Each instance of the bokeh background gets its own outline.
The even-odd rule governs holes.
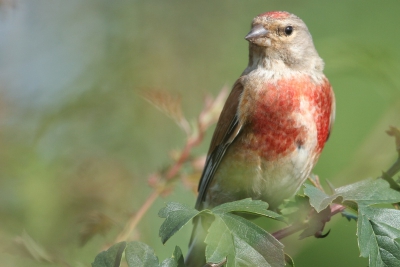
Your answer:
[[[255,15],[272,10],[285,10],[296,14],[306,22],[313,36],[316,47],[326,64],[325,71],[335,90],[337,102],[337,114],[334,130],[314,173],[338,187],[368,177],[376,177],[395,160],[394,141],[384,133],[389,125],[400,126],[400,34],[398,30],[400,3],[394,0],[322,1],[255,1],[224,0],[185,1],[71,0],[67,1],[27,0],[0,0],[0,266],[89,266],[96,254],[120,232],[128,217],[138,209],[151,191],[147,183],[147,176],[171,163],[170,151],[182,147],[186,136],[176,125],[142,98],[138,92],[145,90],[162,90],[181,96],[184,115],[193,120],[201,110],[206,93],[216,95],[224,85],[231,86],[247,64],[247,44],[244,38]],[[356,236],[356,224],[338,216],[327,226],[332,231],[327,238],[319,240],[312,238],[298,241],[296,236],[282,240],[298,266],[367,266],[367,260],[359,258]],[[174,191],[165,198],[159,198],[140,223],[132,238],[141,240],[153,247],[161,260],[170,256],[175,245],[180,245],[185,255],[191,227],[186,227],[163,246],[158,237],[158,229],[163,221],[156,214],[166,201],[179,201],[193,206],[196,195],[178,182]],[[99,218],[109,218],[110,232],[87,239],[90,223]],[[212,132],[211,128],[203,145],[195,150],[196,155],[205,154]]]

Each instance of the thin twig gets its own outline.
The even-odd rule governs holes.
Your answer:
[[[305,229],[308,227],[308,223],[303,222],[301,223],[296,223],[277,231],[272,234],[277,240],[280,240],[297,232]]]
[[[197,146],[203,141],[207,128],[217,121],[217,117],[206,114],[214,112],[227,96],[224,88],[213,102],[208,98],[208,102],[203,110],[200,114],[197,121],[198,130],[196,134],[189,135],[178,159],[165,173],[165,175],[159,174],[166,183],[158,183],[154,185],[154,189],[139,210],[129,218],[122,232],[117,237],[114,243],[120,242],[129,239],[129,237],[132,233],[143,217],[153,204],[158,196],[162,195],[169,187],[172,180],[177,177],[184,163],[190,160],[192,149]],[[150,181],[154,174],[149,177]]]
[[[202,139],[203,139],[204,135],[199,133],[197,137],[195,138],[189,138],[185,145],[184,149],[183,149],[179,158],[173,166],[166,172],[165,179],[168,181],[174,178],[179,172],[182,167],[182,166],[190,157],[191,152],[194,147],[201,143]]]
[[[398,158],[396,162],[392,165],[386,173],[387,176],[388,174],[388,176],[393,178],[394,175],[400,171],[400,158]]]

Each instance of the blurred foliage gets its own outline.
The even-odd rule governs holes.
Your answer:
[[[392,142],[384,133],[389,125],[399,125],[400,95],[400,51],[398,47],[400,35],[394,28],[398,23],[399,2],[395,1],[380,2],[371,0],[321,2],[316,0],[298,2],[280,1],[177,1],[92,0],[82,1],[9,0],[0,2],[0,219],[1,264],[5,266],[43,266],[43,262],[31,260],[36,254],[28,253],[18,240],[22,237],[44,254],[49,266],[89,266],[94,256],[120,232],[128,218],[140,207],[150,191],[146,181],[148,174],[163,167],[171,161],[168,152],[184,143],[185,133],[141,97],[139,93],[149,89],[164,90],[180,96],[186,118],[194,118],[200,111],[204,95],[209,91],[215,95],[225,84],[232,85],[247,63],[247,45],[243,38],[248,31],[251,19],[258,14],[270,10],[286,10],[299,16],[307,23],[319,52],[326,64],[325,73],[333,85],[337,100],[337,115],[333,133],[314,172],[338,186],[380,174],[396,157]],[[306,239],[299,242],[295,236],[283,240],[298,266],[366,266],[366,260],[360,259],[356,241],[347,241],[347,236],[355,234],[356,224],[335,218],[330,224],[333,230],[329,237],[321,240]],[[165,247],[161,244],[157,231],[162,221],[155,215],[167,199],[194,205],[195,195],[179,184],[175,191],[165,199],[159,199],[143,219],[133,237],[150,245],[161,258],[169,257],[175,245],[180,245],[185,256],[191,228],[179,232]],[[195,152],[199,155],[205,154],[210,135]],[[87,236],[93,224],[105,235]],[[326,261],[332,251],[341,256],[334,261]]]

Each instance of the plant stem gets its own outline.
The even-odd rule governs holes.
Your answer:
[[[393,177],[394,175],[400,171],[400,158],[398,158],[396,162],[392,165],[386,173],[389,177]]]
[[[301,223],[297,223],[289,226],[277,231],[272,234],[277,240],[280,240],[297,232],[305,229],[308,227],[308,223],[303,222]]]

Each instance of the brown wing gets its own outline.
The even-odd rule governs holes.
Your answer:
[[[243,86],[241,82],[241,78],[239,78],[234,85],[230,94],[227,99],[220,116],[215,130],[213,135],[205,165],[199,184],[198,190],[199,192],[196,204],[196,209],[202,209],[202,202],[204,201],[208,187],[211,182],[216,171],[228,147],[239,133],[242,126],[238,120],[237,111],[239,104],[241,95],[243,91]]]

